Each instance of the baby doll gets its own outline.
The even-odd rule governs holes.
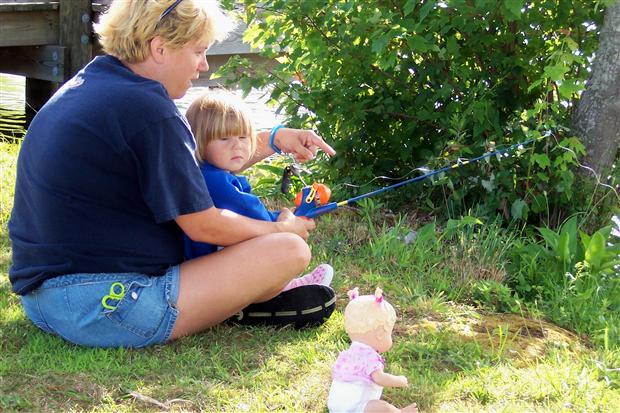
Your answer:
[[[342,412],[373,412],[377,411],[386,412],[418,412],[415,402],[401,410],[381,399],[383,387],[408,387],[408,379],[404,376],[396,376],[383,372],[384,361],[380,354],[389,350],[392,346],[392,332],[396,319],[396,314],[394,309],[383,297],[381,288],[377,288],[374,295],[359,296],[357,288],[348,292],[350,301],[345,309],[344,318],[345,329],[352,342],[349,349],[340,353],[332,370],[332,382],[328,399],[328,408],[331,413]]]

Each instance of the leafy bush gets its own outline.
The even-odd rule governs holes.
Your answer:
[[[559,208],[574,208],[572,167],[584,148],[566,131],[571,108],[589,73],[587,68],[597,46],[598,26],[603,17],[601,7],[611,0],[471,1],[460,0],[438,1],[269,0],[260,3],[244,0],[244,19],[249,26],[244,39],[276,61],[263,67],[242,59],[234,59],[222,70],[247,91],[254,87],[272,87],[271,97],[288,116],[290,125],[316,128],[339,152],[324,172],[329,183],[346,181],[360,184],[382,175],[397,177],[409,174],[419,165],[444,166],[460,157],[475,156],[495,147],[551,134],[556,138],[501,163],[491,162],[484,169],[462,168],[457,176],[437,181],[433,204],[446,199],[462,212],[481,199],[492,213],[499,209],[506,218],[525,219],[549,218]],[[415,196],[415,187],[409,187],[409,192],[400,191],[400,198]],[[562,142],[573,152],[559,150],[558,143]]]

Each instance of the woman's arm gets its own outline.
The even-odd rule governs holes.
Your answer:
[[[296,234],[305,239],[309,237],[309,232],[315,228],[315,224],[313,220],[298,218],[289,210],[283,209],[275,223],[248,218],[228,210],[212,207],[202,211],[178,216],[175,221],[187,236],[193,241],[209,243],[222,246],[232,245],[263,235],[281,232],[288,232]]]
[[[319,149],[323,150],[329,157],[335,155],[335,150],[313,131],[309,130],[286,128],[279,128],[275,134],[274,141],[277,147],[281,149],[283,153],[290,153],[300,162],[304,162],[313,159]],[[246,165],[246,168],[267,157],[275,153],[269,144],[269,137],[271,130],[263,131],[257,133],[257,148],[254,155]]]

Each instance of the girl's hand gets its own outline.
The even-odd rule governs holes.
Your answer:
[[[305,162],[309,160],[314,159],[319,149],[323,150],[330,157],[336,154],[335,150],[329,145],[318,135],[314,131],[308,130],[285,128],[280,128],[276,133],[274,139],[276,146],[281,149],[284,153],[289,153],[293,155],[298,162]]]
[[[280,223],[281,232],[290,232],[298,235],[306,241],[309,236],[309,232],[315,229],[315,222],[310,219],[297,217],[287,208],[283,208],[280,212],[276,222]]]

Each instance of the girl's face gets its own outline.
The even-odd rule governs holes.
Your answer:
[[[251,138],[244,136],[232,136],[228,137],[224,137],[211,141],[207,146],[205,152],[205,160],[216,167],[231,172],[235,172],[241,170],[247,163],[251,156]]]

